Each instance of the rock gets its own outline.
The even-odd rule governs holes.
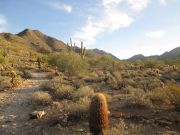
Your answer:
[[[47,114],[45,111],[35,111],[31,113],[30,114],[30,119],[39,119],[43,117],[43,116]]]

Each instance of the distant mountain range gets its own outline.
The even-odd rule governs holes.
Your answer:
[[[14,43],[20,44],[21,45],[26,46],[38,52],[43,53],[48,53],[53,51],[56,52],[63,51],[67,51],[67,45],[62,41],[52,37],[48,36],[37,30],[26,29],[21,32],[17,34],[5,33],[0,33],[0,37],[3,38],[9,42]],[[102,50],[96,49],[87,49],[87,55],[92,57],[96,57],[101,56],[108,55],[115,59],[119,59],[113,55]],[[80,49],[77,45],[75,50],[78,52]]]
[[[67,51],[67,45],[62,41],[52,37],[48,36],[37,30],[26,29],[21,32],[17,34],[5,33],[0,33],[0,38],[2,38],[7,41],[11,43],[21,45],[25,47],[29,48],[40,53],[58,52],[63,51]],[[141,54],[136,55],[126,60],[130,61],[143,60],[150,58],[162,60],[169,60],[176,59],[180,59],[180,47],[178,47],[168,52],[163,53],[162,55],[158,55],[150,56],[146,57]],[[111,56],[112,58],[117,60],[118,58],[113,55],[112,54],[96,48],[97,49],[87,49],[87,56],[92,57],[97,57],[107,55]],[[75,49],[76,53],[80,51],[80,48],[76,46]]]
[[[143,60],[147,59],[151,59],[166,60],[171,60],[180,59],[180,47],[176,47],[178,48],[175,48],[172,50],[168,52],[166,52],[161,55],[147,56],[147,57],[142,55],[142,54],[135,55],[132,57],[126,60],[130,61]]]

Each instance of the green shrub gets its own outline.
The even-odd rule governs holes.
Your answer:
[[[103,56],[97,59],[92,61],[93,60],[90,60],[90,64],[95,67],[106,69],[112,67],[115,63],[115,62],[111,56],[107,55]]]
[[[145,66],[145,67],[150,68],[154,68],[163,67],[164,66],[164,62],[163,61],[159,61],[155,59],[149,59],[144,62]]]
[[[48,59],[49,64],[53,66],[57,66],[60,71],[63,72],[67,73],[69,75],[77,75],[79,73],[86,71],[87,67],[88,66],[86,61],[81,58],[78,54],[71,52],[72,53],[63,52],[62,53],[51,55],[49,57],[49,61]]]

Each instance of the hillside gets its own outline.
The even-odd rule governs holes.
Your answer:
[[[29,48],[34,51],[37,52],[45,54],[52,52],[66,51],[67,51],[67,45],[62,41],[55,38],[49,36],[37,30],[26,29],[21,32],[17,34],[5,33],[0,33],[0,37],[4,40],[13,44],[16,44]],[[99,57],[107,55],[111,56],[112,58],[117,60],[118,58],[113,55],[102,50],[96,49],[87,49],[87,56],[92,57]],[[80,48],[76,46],[75,50],[78,54],[80,50]]]
[[[1,38],[3,38],[9,42],[11,43],[15,43],[20,45],[25,46],[34,50],[41,53],[48,53],[52,51],[57,51],[66,50],[67,48],[64,42],[61,41],[46,35],[37,30],[34,30],[26,29],[21,32],[17,34],[5,33],[0,33]]]
[[[129,61],[143,60],[147,59],[151,59],[166,60],[176,60],[180,59],[180,47],[176,47],[178,48],[175,48],[172,50],[168,52],[166,52],[161,55],[147,56],[148,57],[141,55],[143,54],[139,54],[131,57],[132,58],[126,59]]]

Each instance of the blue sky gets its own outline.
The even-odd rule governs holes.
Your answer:
[[[67,43],[70,37],[78,44],[83,40],[88,48],[97,48],[102,49],[115,55],[121,59],[128,58],[136,54],[142,54],[146,56],[151,55],[161,54],[174,48],[180,46],[180,0],[0,0],[0,32],[6,32],[17,33],[26,28],[37,29],[46,34],[57,38]]]

